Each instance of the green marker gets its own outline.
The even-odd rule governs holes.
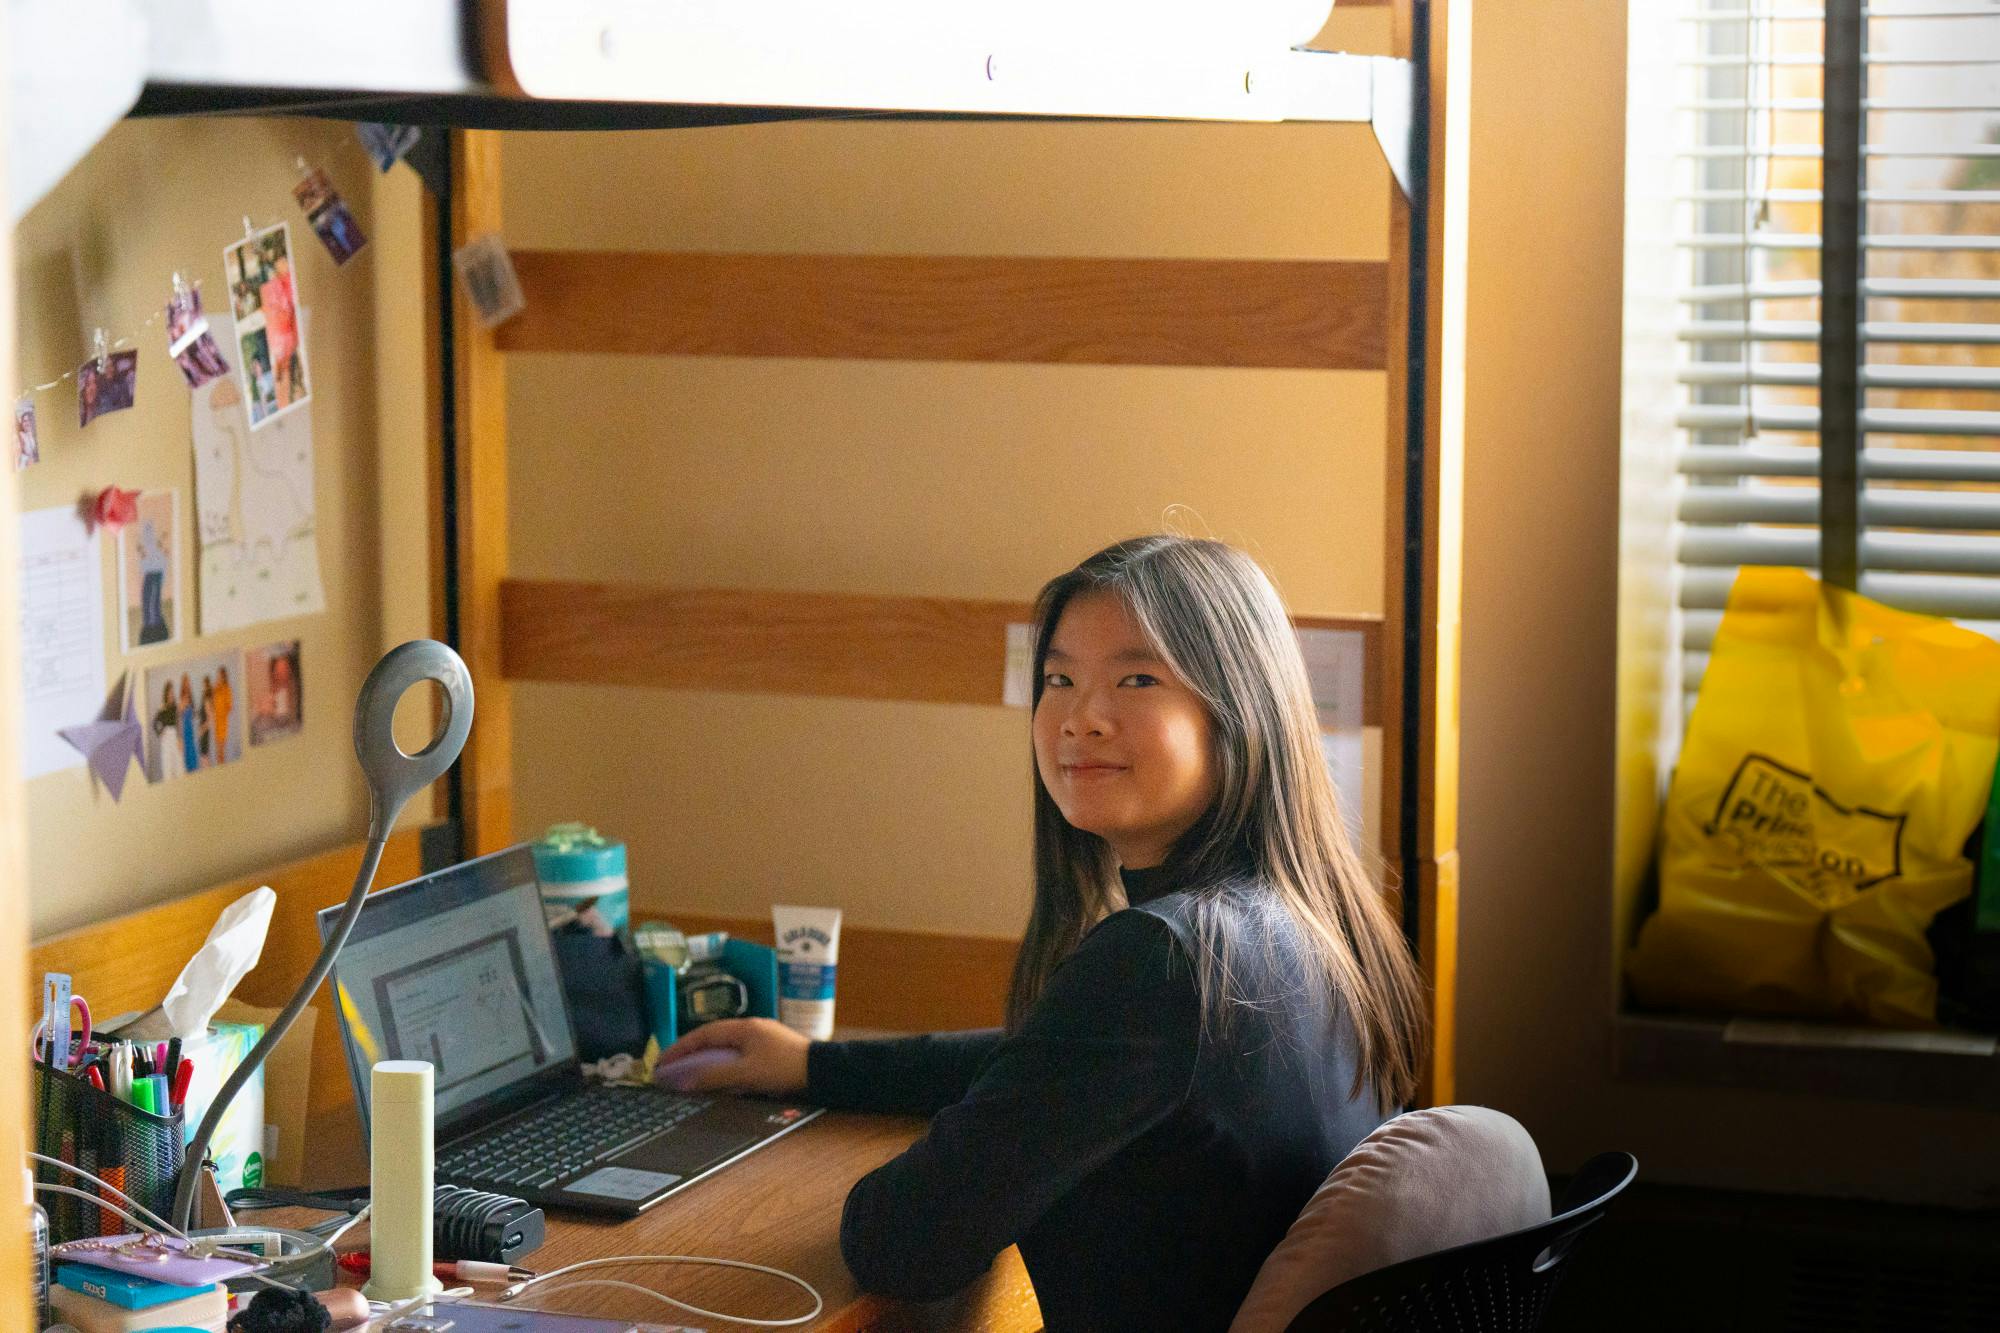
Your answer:
[[[154,1101],[154,1086],[150,1077],[136,1077],[132,1083],[132,1104],[139,1110],[150,1113],[157,1113]]]

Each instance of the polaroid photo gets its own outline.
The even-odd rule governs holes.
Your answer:
[[[125,653],[177,640],[180,636],[177,595],[180,554],[177,491],[166,490],[143,492],[137,500],[137,514],[118,531],[121,648]]]
[[[496,233],[486,233],[473,239],[454,253],[452,259],[481,328],[491,329],[525,309],[525,300],[503,239]]]
[[[378,123],[363,122],[356,125],[356,134],[381,172],[387,172],[415,145],[421,135],[418,127]]]
[[[24,469],[40,461],[36,411],[32,397],[23,397],[17,401],[14,411],[15,439],[14,461],[16,470]]]
[[[248,421],[254,430],[310,402],[306,354],[288,224],[280,223],[224,249],[224,274],[229,287],[239,346],[238,372],[244,392]]]
[[[133,407],[136,395],[137,350],[126,350],[108,354],[101,367],[95,356],[82,364],[76,372],[80,426],[87,426],[99,416]]]
[[[315,232],[337,264],[343,265],[366,245],[367,240],[344,201],[322,169],[315,169],[295,187],[294,194]]]
[[[249,719],[250,743],[257,747],[298,735],[303,728],[301,641],[294,639],[245,650],[244,683],[249,692]]]
[[[151,668],[146,673],[143,714],[147,719],[145,767],[149,781],[159,783],[240,760],[245,743],[242,652],[233,650]]]
[[[203,310],[199,290],[179,287],[170,298],[166,311],[169,354],[179,366],[190,388],[196,388],[229,373],[230,367],[211,331]]]

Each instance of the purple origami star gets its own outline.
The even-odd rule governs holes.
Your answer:
[[[114,801],[120,800],[131,762],[140,759],[143,745],[143,732],[128,685],[129,675],[119,681],[98,720],[60,729],[58,735],[84,755],[91,770],[109,791]]]

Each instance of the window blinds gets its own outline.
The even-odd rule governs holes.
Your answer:
[[[1750,563],[1796,564],[1837,574],[1844,542],[1862,592],[1897,607],[1951,617],[2000,638],[2000,2],[1977,0],[1829,0],[1825,5],[1679,0],[1675,203],[1678,324],[1677,505],[1684,690],[1690,703],[1737,567]],[[1849,323],[1821,324],[1843,310]]]

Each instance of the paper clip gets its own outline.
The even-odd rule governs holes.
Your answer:
[[[108,345],[106,329],[99,327],[94,329],[93,341],[94,351],[94,358],[97,370],[101,374],[106,373],[108,356]]]
[[[248,215],[243,215],[242,219],[245,237],[246,241],[254,240],[256,235],[251,219]]]

